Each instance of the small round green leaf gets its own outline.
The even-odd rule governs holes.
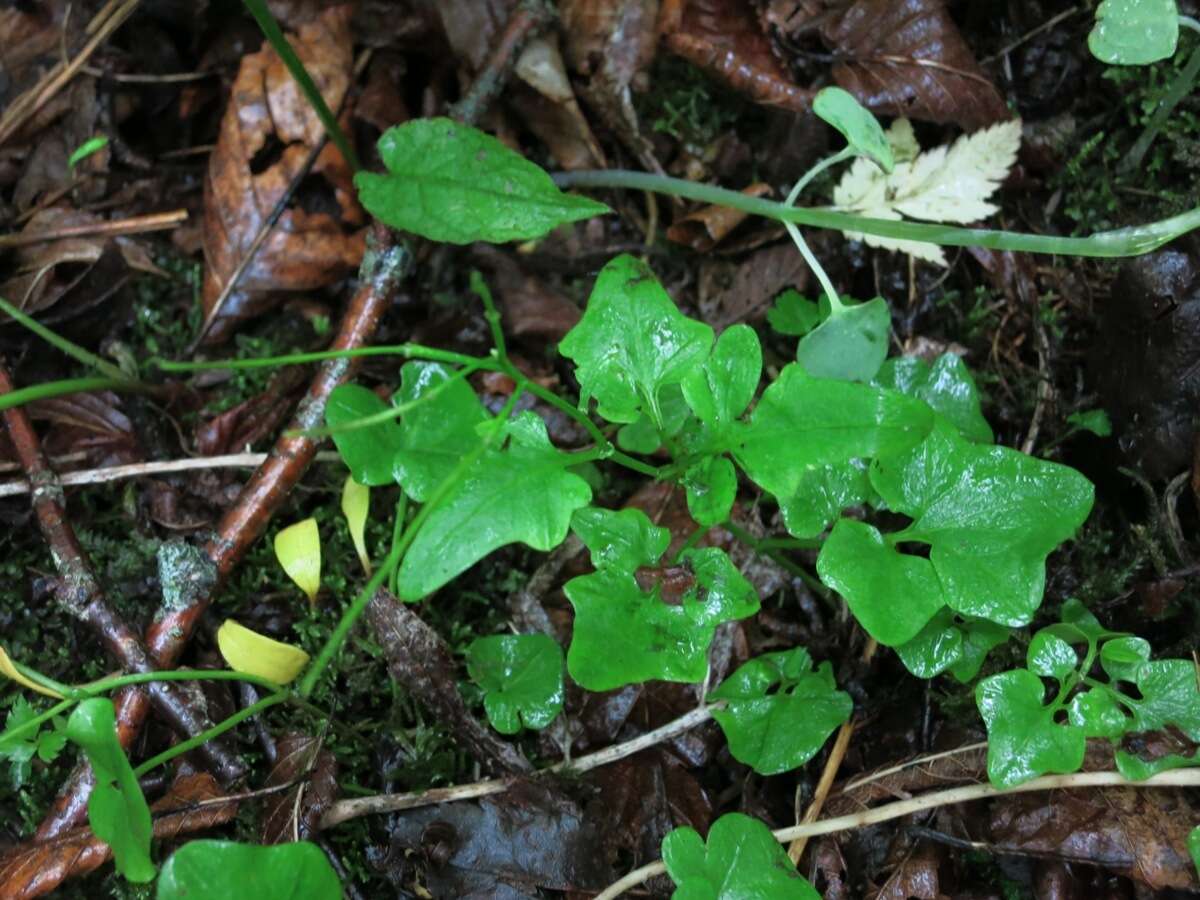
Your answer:
[[[1096,22],[1088,38],[1089,49],[1096,58],[1111,65],[1145,65],[1173,56],[1177,49],[1179,30],[1179,15],[1175,0],[1103,0],[1095,11]]]
[[[818,92],[813,103],[814,113],[841,132],[857,155],[869,158],[887,174],[894,170],[894,159],[891,146],[882,128],[874,116],[857,101],[849,92],[837,87],[826,87]]]
[[[364,485],[377,486],[391,484],[393,480],[393,457],[402,446],[401,428],[393,419],[360,428],[333,431],[332,439],[355,480]],[[334,429],[388,410],[388,405],[373,392],[359,385],[345,384],[337,386],[330,395],[325,412],[326,425]]]
[[[800,340],[797,350],[797,361],[810,376],[848,381],[868,382],[875,377],[886,357],[891,324],[890,310],[883,298],[876,298],[868,302],[852,306],[846,306],[834,312],[819,326]]]
[[[772,306],[767,312],[767,320],[770,327],[781,334],[791,336],[803,336],[817,327],[821,320],[819,308],[817,303],[804,297],[792,288],[788,288],[777,297]]]
[[[483,132],[446,118],[421,118],[390,129],[380,137],[377,147],[388,173],[384,175],[359,171],[354,178],[360,201],[373,216],[392,227],[417,234],[431,240],[459,244],[481,241],[496,243],[541,237],[559,225],[611,212],[607,206],[582,196],[562,193],[545,171]]]
[[[1078,657],[1070,644],[1051,633],[1040,631],[1033,637],[1027,651],[1027,666],[1030,671],[1041,676],[1054,678],[1061,682],[1076,669],[1079,663]]]
[[[516,734],[523,726],[535,729],[546,728],[561,711],[564,700],[562,649],[551,637],[541,634],[524,635],[497,635],[478,638],[468,648],[466,656],[469,675],[485,692],[484,702],[489,721],[499,733]]]
[[[737,491],[737,476],[732,462],[726,456],[714,456],[703,459],[689,468],[684,477],[687,506],[692,517],[700,526],[713,526],[725,521],[729,516]]]
[[[759,820],[737,813],[729,813],[718,818],[709,831],[707,845],[695,830],[689,827],[677,828],[665,837],[662,844],[662,857],[668,873],[677,886],[674,898],[690,900],[820,900],[820,894],[799,873],[769,829]]]
[[[183,845],[164,864],[157,888],[156,900],[227,900],[242,897],[258,900],[341,900],[343,895],[340,881],[322,850],[310,841],[264,846],[219,840],[193,840]]]
[[[1150,658],[1151,648],[1148,641],[1140,637],[1128,636],[1104,641],[1100,650],[1101,665],[1111,680],[1133,682],[1137,681],[1137,674],[1143,664]]]

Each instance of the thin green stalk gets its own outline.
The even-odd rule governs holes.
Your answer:
[[[1119,170],[1124,173],[1132,172],[1140,166],[1145,155],[1179,103],[1191,92],[1200,73],[1200,45],[1192,51],[1185,66],[1177,75],[1160,101],[1157,108],[1135,143],[1120,165]]]
[[[266,368],[284,365],[306,364],[334,359],[346,359],[377,356],[398,356],[408,359],[422,359],[462,366],[474,365],[481,369],[502,370],[497,360],[451,352],[410,343],[340,350],[319,351],[237,360],[221,360],[186,362],[152,358],[149,363],[162,371],[178,373],[226,369],[235,370]]]
[[[355,172],[361,171],[362,166],[353,148],[303,64],[287,40],[264,0],[244,0],[245,5],[255,19],[266,38],[279,56],[313,108],[329,136]]]
[[[74,698],[68,698],[60,701],[42,713],[12,728],[0,733],[0,748],[5,743],[22,738],[27,733],[36,733],[42,725],[59,715],[65,712],[79,701]]]
[[[244,721],[271,707],[287,701],[291,696],[290,691],[280,691],[266,697],[228,717],[212,727],[196,735],[173,746],[139,765],[134,770],[135,776],[139,777],[159,766],[212,740]]]
[[[831,309],[830,316],[836,316],[844,310],[845,306],[842,302],[828,275],[814,255],[796,226],[790,222],[784,222],[783,225],[810,269],[821,284],[829,301]]]
[[[1200,22],[1189,16],[1181,15],[1178,17],[1180,26],[1185,27],[1197,32],[1200,32]]]
[[[731,521],[727,521],[720,526],[731,533],[741,542],[752,549],[756,553],[769,558],[790,573],[801,579],[816,593],[827,601],[831,595],[827,587],[803,568],[776,550],[762,546],[761,541],[745,530]]]
[[[406,492],[401,488],[399,497],[396,504],[396,509],[393,527],[392,548],[400,541],[405,524],[405,519],[407,514],[408,500]],[[389,590],[394,596],[397,592],[398,567],[393,567],[388,579]]]
[[[507,364],[509,360],[507,352],[500,314],[496,306],[490,289],[479,272],[473,269],[470,278],[470,287],[481,299],[485,308],[485,318],[489,325],[497,358],[503,363]]]
[[[808,170],[795,184],[784,201],[785,206],[794,206],[797,199],[804,188],[817,176],[829,168],[855,156],[855,152],[852,147],[848,146],[838,153],[824,159]]]
[[[0,395],[0,410],[8,409],[38,400],[47,399],[77,392],[108,390],[120,392],[153,392],[155,387],[123,377],[119,379],[98,376],[70,379],[64,379],[19,389]]]
[[[992,249],[1091,257],[1122,257],[1147,253],[1200,226],[1200,207],[1167,219],[1083,237],[1062,237],[877,219],[826,209],[798,208],[714,186],[646,173],[616,170],[560,173],[554,176],[555,183],[564,188],[623,188],[654,192],[732,208],[777,221],[837,230],[858,232],[888,238],[928,242],[948,246],[978,246]]]
[[[68,356],[93,369],[110,379],[123,380],[132,380],[116,365],[57,334],[2,298],[0,296],[0,309],[19,324]]]
[[[465,476],[471,467],[483,456],[503,430],[503,424],[510,416],[522,391],[519,386],[512,394],[496,419],[493,427],[481,443],[458,462],[453,470],[443,479],[405,529],[400,539],[394,542],[387,558],[345,611],[334,630],[301,680],[299,694],[305,698],[310,696],[324,671],[333,661],[350,632],[383,582],[398,565],[417,534],[429,516]]]

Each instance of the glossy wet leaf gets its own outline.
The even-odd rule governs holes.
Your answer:
[[[796,870],[783,848],[761,821],[739,813],[727,813],[719,818],[709,830],[707,843],[690,827],[676,828],[665,837],[662,844],[662,858],[668,873],[678,887],[673,896],[677,900],[820,900],[820,895]]]
[[[226,619],[218,630],[217,635],[218,648],[227,663],[234,671],[252,674],[282,685],[292,682],[308,664],[309,655],[298,647],[272,639],[244,626],[232,619]]]
[[[711,327],[681,314],[647,265],[629,254],[612,259],[600,272],[582,319],[559,343],[559,352],[576,363],[576,376],[581,386],[581,408],[594,396],[601,416],[615,423],[634,423],[643,412],[660,428],[664,421],[658,393],[667,385],[681,383],[688,372],[704,362],[714,341]]]
[[[804,297],[792,288],[788,288],[777,297],[766,315],[769,326],[781,334],[792,336],[802,336],[814,329],[821,322],[821,314],[817,303]]]
[[[713,711],[713,716],[723,729],[733,757],[763,775],[778,774],[801,766],[816,754],[832,732],[849,718],[854,706],[849,695],[837,689],[830,664],[824,661],[814,672],[811,657],[803,647],[791,650],[764,654],[742,665],[709,695],[713,700],[727,700],[726,709]]]
[[[889,507],[916,520],[898,538],[930,545],[929,558],[945,591],[945,603],[958,612],[1013,626],[1027,625],[1040,604],[1044,585],[1046,555],[1074,534],[1089,514],[1093,500],[1093,487],[1078,471],[1003,447],[975,445],[965,440],[949,425],[941,422],[926,441],[908,454],[873,461],[870,481]]]
[[[403,414],[400,444],[394,451],[391,462],[393,476],[411,498],[423,503],[463,457],[478,447],[482,440],[477,428],[490,417],[466,380],[454,377],[454,370],[440,363],[418,361],[406,363],[401,370],[401,386],[392,399],[396,405],[416,404]]]
[[[551,637],[541,634],[523,635],[497,635],[478,638],[468,648],[466,656],[469,676],[485,691],[484,703],[489,721],[496,730],[504,734],[516,734],[524,727],[540,729],[549,725],[562,710],[564,699],[562,650]]]
[[[797,363],[784,367],[776,381],[763,392],[749,423],[736,428],[735,459],[751,479],[778,498],[795,497],[811,470],[822,465],[845,464],[852,459],[900,453],[919,445],[932,427],[933,413],[924,403],[883,388],[809,376]]]
[[[1100,662],[1105,672],[1112,681],[1136,682],[1137,674],[1143,663],[1149,660],[1151,652],[1150,644],[1145,639],[1133,636],[1126,636],[1105,641],[1100,647]]]
[[[809,538],[818,536],[837,519],[846,508],[864,503],[873,495],[866,463],[854,458],[846,462],[806,468],[801,474],[795,492],[791,496],[778,498],[784,523],[789,533],[798,538]]]
[[[369,512],[370,496],[370,488],[354,480],[353,476],[349,476],[344,483],[341,499],[341,510],[346,519],[349,532],[362,566],[367,575],[371,575],[371,565],[365,542],[365,527]]]
[[[544,421],[528,411],[513,419],[506,427],[509,437],[507,448],[487,451],[438,504],[417,533],[399,569],[398,588],[401,599],[416,600],[436,590],[502,545],[521,542],[536,550],[549,551],[564,540],[573,513],[591,500],[591,489],[585,480],[569,471],[573,459],[550,444]]]
[[[393,480],[392,461],[395,454],[402,447],[401,428],[393,419],[361,428],[333,432],[332,439],[355,480],[364,485],[377,486],[390,484]],[[325,420],[328,427],[335,428],[388,410],[388,405],[373,392],[356,384],[344,384],[333,389],[326,407]]]
[[[992,429],[981,413],[980,396],[973,378],[961,358],[950,352],[938,357],[932,365],[919,357],[909,356],[894,357],[885,361],[875,377],[875,383],[925,401],[934,411],[951,422],[966,439],[978,443],[991,444],[994,439]]]
[[[726,520],[729,516],[737,491],[737,476],[732,462],[726,456],[713,456],[702,460],[689,468],[685,474],[683,483],[686,491],[686,500],[689,512],[694,520],[701,526],[713,526]]]
[[[754,614],[760,606],[756,592],[721,549],[707,548],[685,552],[682,561],[693,573],[695,584],[686,590],[679,605],[664,603],[659,584],[644,592],[631,572],[605,567],[591,574],[572,578],[563,588],[575,611],[573,640],[568,652],[568,670],[577,683],[589,691],[602,691],[653,679],[690,683],[701,681],[707,673],[707,652],[717,625]]]
[[[310,602],[314,602],[320,588],[321,558],[320,536],[315,518],[308,518],[283,529],[276,534],[274,542],[275,555],[284,570],[292,580],[307,596]]]
[[[117,735],[114,704],[106,698],[90,698],[80,702],[70,715],[66,728],[67,737],[83,750],[92,766],[96,782],[88,802],[88,821],[95,835],[110,846],[117,870],[129,881],[137,883],[148,882],[155,877],[156,870],[150,855],[152,828],[151,813]]]
[[[629,508],[618,511],[589,506],[578,510],[572,515],[571,528],[589,550],[593,566],[597,569],[608,569],[631,574],[639,567],[654,565],[670,544],[670,533],[668,529],[654,525],[641,509]]]
[[[756,393],[762,369],[762,351],[757,335],[748,325],[740,324],[726,329],[717,340],[708,358],[702,365],[690,371],[682,381],[683,395],[693,413],[712,433],[720,438],[729,432],[733,424],[745,411]]]
[[[1011,787],[1046,773],[1066,774],[1077,771],[1082,765],[1086,744],[1085,729],[1072,725],[1055,723],[1057,708],[1043,704],[1045,689],[1040,678],[1027,670],[1018,669],[987,677],[976,686],[976,702],[988,732],[988,777],[996,787]]]
[[[876,374],[886,358],[891,324],[890,311],[884,299],[876,298],[868,302],[843,308],[833,313],[815,329],[801,339],[797,348],[797,361],[807,373],[816,377],[850,381],[869,382]]]
[[[436,241],[460,244],[482,241],[496,243],[541,237],[559,225],[610,212],[609,207],[588,198],[560,191],[545,171],[481,131],[445,118],[421,118],[387,130],[376,145],[388,174],[359,172],[353,177],[361,203],[373,216],[392,227]]]
[[[823,545],[817,561],[817,571],[822,581],[843,596],[855,617],[867,633],[886,646],[901,645],[915,638],[945,603],[938,577],[928,560],[897,552],[872,525],[850,519],[840,519]]]
[[[895,164],[892,148],[882,128],[872,113],[866,109],[846,90],[836,87],[826,87],[818,92],[813,102],[813,112],[840,132],[857,155],[870,159],[885,172],[892,172]]]
[[[1142,699],[1132,701],[1134,712],[1134,729],[1140,731],[1153,731],[1169,725],[1176,726],[1194,741],[1200,741],[1200,689],[1198,689],[1196,668],[1192,661],[1180,659],[1147,661],[1136,669],[1136,687]]]
[[[1070,598],[1064,602],[1060,615],[1060,622],[1048,626],[1043,630],[1056,635],[1072,644],[1088,644],[1091,649],[1099,641],[1126,636],[1121,632],[1113,632],[1104,627],[1088,609],[1077,598]]]
[[[1036,675],[1054,678],[1061,682],[1079,666],[1079,659],[1069,643],[1050,633],[1041,630],[1032,639],[1027,651],[1027,668]]]
[[[1145,65],[1173,56],[1177,48],[1179,31],[1179,16],[1175,0],[1103,0],[1095,11],[1096,21],[1088,38],[1089,49],[1096,58],[1111,65]]]
[[[896,647],[897,654],[908,670],[917,677],[930,678],[947,671],[960,682],[967,682],[975,677],[991,649],[1007,641],[1010,635],[1009,628],[981,619],[957,615],[947,608],[942,608],[913,639]]]
[[[59,699],[64,698],[61,693],[49,687],[43,685],[29,678],[17,669],[4,647],[0,645],[0,674],[28,689],[41,694]]]
[[[635,423],[623,425],[617,432],[617,445],[623,450],[634,453],[651,454],[662,446],[664,435],[669,439],[679,434],[691,415],[679,384],[668,384],[659,392],[659,400],[662,423],[661,428],[655,424],[649,415],[643,413]]]
[[[156,900],[229,900],[240,896],[257,900],[342,900],[342,885],[324,853],[317,845],[309,842],[297,842],[265,846],[221,840],[192,840],[180,847],[164,864],[157,888]]]
[[[1119,738],[1128,730],[1130,720],[1111,692],[1100,688],[1093,688],[1072,698],[1068,706],[1068,720],[1071,725],[1081,728],[1086,737]]]

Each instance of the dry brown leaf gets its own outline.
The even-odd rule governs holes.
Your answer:
[[[324,133],[319,119],[274,51],[266,44],[259,52],[244,57],[220,129],[217,146],[210,158],[205,187],[205,273],[202,302],[208,317],[225,284],[252,244],[259,230]],[[241,276],[208,335],[209,344],[227,338],[238,320],[260,314],[278,301],[277,292],[313,290],[336,282],[356,267],[363,253],[365,216],[355,197],[350,166],[330,143],[317,158],[309,176]],[[330,108],[340,107],[352,76],[351,5],[332,6],[288,37]]]
[[[265,783],[266,788],[300,780],[297,784],[285,792],[269,795],[264,805],[261,831],[263,844],[276,844],[310,839],[317,833],[321,816],[338,795],[337,762],[333,754],[323,749],[319,740],[305,734],[289,734],[277,742],[277,759]]]
[[[943,855],[938,847],[925,844],[916,847],[906,846],[908,842],[896,842],[900,858],[889,860],[884,869],[889,873],[885,882],[878,890],[867,895],[873,900],[950,900],[941,892],[939,870]]]
[[[0,900],[26,900],[52,892],[66,879],[81,876],[95,870],[111,857],[108,845],[96,839],[89,828],[76,828],[51,841],[38,843],[26,842],[0,855]],[[231,821],[237,813],[237,803],[232,801],[193,808],[194,804],[220,799],[223,792],[210,774],[199,773],[181,777],[175,782],[169,793],[150,807],[154,815],[153,832],[155,838],[168,841],[183,834],[205,830]]]
[[[486,245],[477,245],[473,251],[473,257],[486,271],[501,306],[505,331],[516,337],[531,337],[556,343],[580,320],[582,313],[578,306],[533,275],[526,273],[512,257]]]
[[[699,252],[707,252],[723,241],[734,229],[748,218],[747,213],[725,206],[711,205],[702,208],[673,223],[667,231],[668,239],[687,246]],[[742,193],[751,197],[763,197],[771,192],[770,186],[760,182],[743,189]]]
[[[73,394],[33,402],[28,408],[32,418],[49,422],[52,426],[43,439],[43,449],[53,457],[86,450],[90,464],[96,466],[122,465],[140,461],[144,457],[132,423],[121,409],[121,398],[115,393],[105,391]]]
[[[272,379],[265,391],[202,423],[196,430],[196,450],[201,455],[216,455],[245,451],[274,432],[290,414],[293,405],[289,398],[308,382],[308,373],[301,367],[289,367],[280,370]]]

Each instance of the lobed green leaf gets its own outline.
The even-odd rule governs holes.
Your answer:
[[[563,667],[563,651],[552,638],[543,634],[497,635],[478,638],[469,646],[466,655],[469,676],[485,691],[484,704],[489,721],[499,733],[516,734],[524,727],[539,729],[547,727],[561,711],[564,702]]]

